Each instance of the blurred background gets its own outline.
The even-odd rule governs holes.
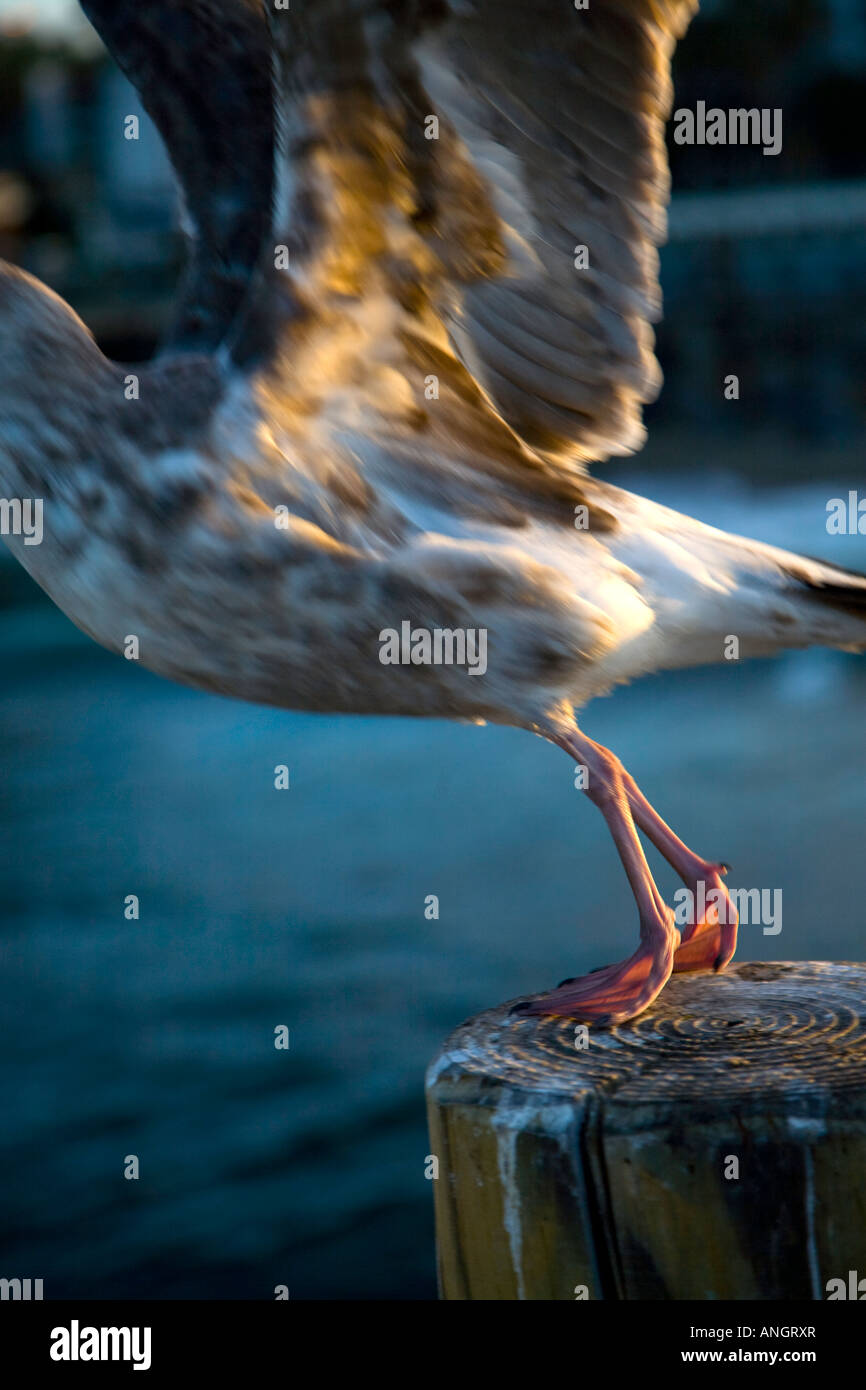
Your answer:
[[[571,764],[553,748],[516,732],[405,721],[315,718],[247,707],[174,687],[90,644],[0,550],[0,1193],[0,1277],[43,1278],[46,1297],[269,1298],[280,1283],[297,1299],[434,1298],[432,1194],[425,1176],[424,1067],[447,1032],[471,1013],[631,953],[637,925],[630,893],[601,818],[573,787]],[[746,147],[670,147],[676,192],[662,265],[666,315],[657,338],[667,386],[648,416],[651,440],[640,458],[605,467],[605,476],[720,526],[866,569],[866,536],[828,536],[826,502],[862,482],[866,411],[866,10],[854,0],[711,0],[677,55],[675,106],[782,107],[784,148],[776,158]],[[732,885],[783,890],[782,934],[743,928],[741,958],[863,959],[866,661],[820,651],[650,679],[588,709],[583,727],[618,752],[663,814],[695,849],[733,863]],[[148,356],[168,316],[180,255],[170,175],[158,137],[72,2],[0,3],[0,255],[36,273],[74,304],[110,355],[129,362]],[[118,138],[124,115],[143,116],[139,143]],[[291,791],[274,791],[275,764],[290,765]],[[723,398],[726,374],[739,375],[740,400]],[[140,920],[124,919],[126,895],[140,896]],[[274,1050],[274,1028],[290,1028],[290,1050]],[[138,1155],[140,1180],[124,1180],[124,1159]],[[440,919],[425,920],[424,899],[439,895]],[[676,883],[652,858],[668,893]]]

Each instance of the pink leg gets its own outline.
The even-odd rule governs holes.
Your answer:
[[[723,970],[735,953],[737,941],[738,915],[722,881],[729,868],[723,863],[712,863],[697,856],[680,840],[647,800],[629,774],[624,772],[625,787],[634,820],[677,873],[696,898],[701,881],[707,895],[714,889],[721,897],[721,922],[718,908],[711,907],[703,920],[691,922],[682,932],[682,944],[675,954],[674,973],[709,968]]]
[[[654,882],[636,831],[621,763],[607,750],[589,739],[576,729],[553,740],[588,768],[587,793],[604,815],[624,866],[638,906],[640,926],[640,944],[636,952],[625,961],[563,983],[560,987],[536,1000],[515,1006],[514,1013],[563,1015],[600,1023],[616,1024],[638,1015],[654,1000],[672,973],[675,952],[680,943],[680,933]]]
[[[639,906],[642,944],[628,961],[592,972],[589,976],[564,981],[557,989],[528,1004],[516,1006],[515,1012],[562,1014],[599,1022],[620,1022],[639,1013],[657,996],[670,974],[708,968],[720,970],[730,961],[736,948],[737,915],[721,879],[728,866],[699,858],[681,841],[653,808],[614,755],[576,729],[551,739],[588,769],[587,795],[603,810]],[[701,883],[721,894],[721,922],[717,907],[709,908],[704,919],[690,922],[680,933],[654,882],[634,826],[639,826],[695,896]],[[668,962],[673,941],[673,960]]]

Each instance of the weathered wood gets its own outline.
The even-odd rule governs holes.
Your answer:
[[[455,1030],[428,1071],[427,1090],[432,1153],[440,1162],[434,1185],[441,1296],[445,1299],[824,1299],[828,1281],[866,1272],[866,965],[832,963],[744,963],[721,974],[676,975],[647,1014],[614,1030],[590,1029],[586,1050],[577,1050],[574,1020],[510,1016],[508,1003],[478,1016]]]

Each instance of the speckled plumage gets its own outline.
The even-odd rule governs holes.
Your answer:
[[[642,441],[641,407],[659,388],[650,324],[660,311],[656,248],[664,234],[668,179],[662,130],[671,100],[669,57],[695,6],[692,0],[594,0],[586,12],[547,0],[530,8],[515,0],[320,0],[276,12],[255,0],[154,0],[148,7],[88,0],[84,5],[160,127],[180,181],[190,232],[190,265],[169,339],[128,399],[126,369],[106,361],[68,305],[11,266],[0,269],[0,490],[45,499],[45,540],[39,548],[6,538],[25,566],[78,625],[114,651],[135,634],[144,666],[207,690],[293,708],[497,720],[562,740],[576,737],[573,708],[642,672],[722,659],[724,635],[737,632],[744,655],[817,642],[862,646],[865,580],[700,525],[586,476],[584,461],[634,449]],[[416,629],[485,629],[489,661],[483,676],[458,665],[383,665],[379,634],[408,620]],[[575,268],[575,246],[588,246],[589,267]]]

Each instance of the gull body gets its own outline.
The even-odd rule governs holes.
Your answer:
[[[588,793],[606,817],[638,902],[641,938],[635,956],[523,1006],[616,1023],[646,1008],[674,969],[722,968],[734,953],[737,915],[719,912],[679,932],[650,875],[636,831],[643,830],[689,884],[713,887],[724,904],[723,866],[692,853],[659,817],[615,758],[578,729],[575,711],[619,684],[651,672],[722,660],[731,634],[745,657],[816,643],[858,648],[866,644],[866,578],[714,529],[587,475],[587,461],[633,450],[642,442],[640,407],[659,387],[649,322],[659,314],[656,244],[663,238],[667,175],[662,132],[670,101],[669,57],[694,8],[688,0],[594,0],[591,13],[543,3],[530,25],[520,4],[385,5],[334,0],[275,15],[254,0],[188,0],[137,7],[91,0],[84,6],[161,127],[178,175],[191,231],[190,263],[173,328],[159,357],[132,370],[106,360],[70,306],[18,269],[0,268],[0,491],[44,500],[44,543],[5,538],[24,566],[78,626],[117,653],[135,636],[141,663],[168,678],[237,698],[304,710],[438,717],[512,724],[553,740],[586,768]],[[488,657],[483,676],[459,664],[388,665],[381,660],[382,633],[406,622],[422,630],[484,630]],[[588,268],[577,269],[576,244],[589,248]]]

